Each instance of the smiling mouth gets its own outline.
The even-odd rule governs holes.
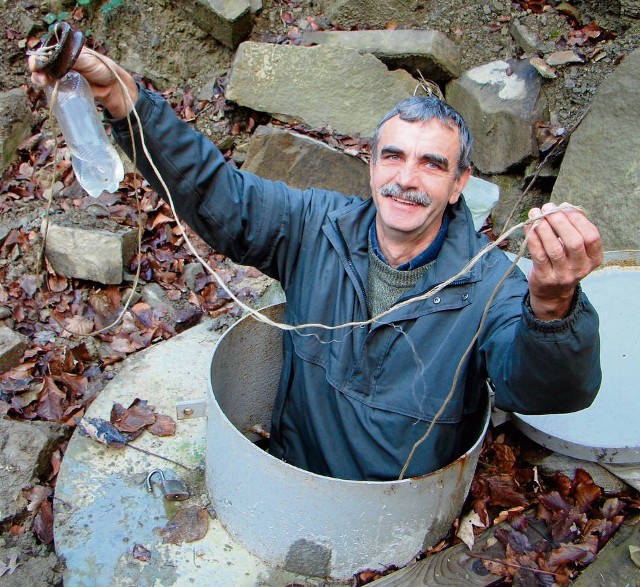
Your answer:
[[[390,197],[395,201],[399,203],[407,205],[415,206],[424,205],[411,200],[407,200],[399,197],[388,196]]]
[[[432,202],[432,198],[425,192],[418,190],[405,190],[398,184],[393,182],[383,185],[379,190],[379,195],[392,198],[395,202],[406,205],[417,206],[429,206]]]

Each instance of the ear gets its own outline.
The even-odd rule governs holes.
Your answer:
[[[451,204],[455,204],[458,200],[462,192],[466,186],[468,182],[471,175],[471,167],[468,167],[465,171],[461,173],[459,177],[455,179],[454,184],[454,190],[448,201]]]

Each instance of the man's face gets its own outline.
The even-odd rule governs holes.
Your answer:
[[[438,232],[446,205],[457,201],[470,175],[469,169],[456,178],[459,149],[459,133],[457,128],[447,126],[434,119],[426,123],[405,121],[395,116],[383,125],[377,147],[377,162],[370,164],[371,186],[373,199],[377,209],[376,224],[378,240],[386,257],[385,246],[389,243],[404,246],[418,254],[432,242]]]

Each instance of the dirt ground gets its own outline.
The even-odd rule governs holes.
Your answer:
[[[131,70],[143,75],[159,90],[171,90],[173,96],[192,90],[199,92],[211,86],[212,80],[225,74],[232,62],[233,52],[203,33],[181,13],[180,4],[164,0],[127,0],[105,12],[99,6],[117,5],[114,1],[91,0],[83,7],[62,1],[0,0],[0,14],[4,28],[0,41],[0,92],[29,84],[25,53],[32,40],[43,35],[52,19],[65,17],[89,35],[91,42]],[[534,1],[510,2],[506,0],[426,0],[409,27],[440,30],[458,43],[462,50],[462,70],[495,60],[518,57],[523,54],[509,33],[509,22],[517,18],[544,42],[556,44],[561,50],[577,28],[597,22],[606,40],[595,39],[580,49],[593,56],[584,63],[557,69],[558,78],[543,81],[553,124],[572,128],[585,112],[598,86],[628,52],[640,46],[640,22],[608,11],[606,7],[616,3],[593,0],[572,2],[573,16],[567,7],[562,13],[552,8],[567,3]],[[320,10],[320,5],[312,0],[264,0],[262,11],[257,15],[252,40],[276,42],[295,42],[301,31],[309,22],[326,29],[332,28]],[[246,140],[246,134],[224,135],[229,127],[219,124],[213,110],[198,119],[198,128],[216,140],[226,140],[230,148]],[[4,213],[3,222],[37,213],[42,202],[31,200]],[[23,255],[15,261],[8,275],[12,280],[32,269],[20,265],[33,263],[33,259]],[[547,4],[547,9],[540,12],[524,9],[523,4],[534,8]],[[37,114],[41,121],[48,113],[42,108]],[[387,26],[395,26],[391,18]]]

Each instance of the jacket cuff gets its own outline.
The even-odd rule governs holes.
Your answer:
[[[140,85],[140,83],[136,82],[138,89],[138,97],[134,106],[137,113],[143,126],[151,116],[156,105],[157,97],[154,93]],[[129,126],[128,117],[118,118],[114,118],[109,111],[105,108],[104,115],[105,121],[110,124],[113,130],[119,135],[129,135]],[[133,128],[137,128],[137,121],[132,111],[129,116]]]
[[[571,330],[579,319],[581,314],[584,313],[587,305],[587,300],[579,284],[577,284],[569,313],[565,318],[546,321],[539,320],[534,314],[530,304],[530,295],[528,291],[523,300],[523,317],[527,326],[538,332],[551,334],[558,333],[564,333]]]

